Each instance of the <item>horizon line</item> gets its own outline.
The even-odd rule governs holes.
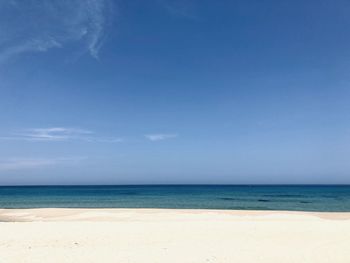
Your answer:
[[[103,187],[103,186],[107,187],[120,186],[249,186],[247,187],[252,186],[252,187],[257,186],[350,186],[350,183],[342,184],[307,184],[303,183],[297,184],[299,183],[287,184],[277,184],[279,183],[273,184],[262,184],[264,183],[258,184],[208,184],[200,184],[190,183],[188,184],[35,184],[9,185],[0,185],[0,187],[79,187],[98,186]]]

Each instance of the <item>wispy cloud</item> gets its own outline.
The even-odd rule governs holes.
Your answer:
[[[106,20],[105,16],[106,14],[104,9],[106,8],[106,1],[96,0],[90,0],[87,4],[87,9],[90,14],[91,14],[90,25],[90,34],[86,35],[87,39],[88,49],[90,53],[93,57],[98,58],[99,49],[101,48],[104,31]]]
[[[62,127],[50,127],[48,128],[42,128],[26,129],[22,131],[14,133],[9,136],[0,137],[1,140],[12,140],[37,141],[41,142],[50,141],[60,141],[79,140],[89,142],[100,142],[113,143],[122,142],[124,138],[116,137],[117,138],[111,137],[99,137],[95,135],[93,131],[83,129]]]
[[[126,141],[123,139],[125,138],[94,138],[96,139],[92,139],[92,142],[110,143],[118,143]]]
[[[52,142],[75,141],[80,141],[94,143],[118,143],[125,142],[125,139],[121,137],[111,137],[101,136],[90,130],[83,129],[79,128],[63,127],[50,127],[46,128],[36,128],[26,129],[9,134],[8,135],[0,136],[0,140],[5,141],[10,141],[12,140],[17,141],[40,142]],[[153,134],[147,134],[143,136],[150,141],[160,141],[175,138],[179,135],[175,133],[155,133]]]
[[[60,141],[74,139],[80,139],[84,138],[88,135],[92,134],[93,132],[86,130],[71,128],[57,127],[54,127],[50,128],[43,128],[29,129],[25,131],[22,133],[17,133],[18,139],[22,139],[32,141]]]
[[[3,62],[14,56],[19,55],[22,53],[31,52],[44,52],[51,48],[57,47],[61,47],[61,44],[54,40],[55,39],[41,40],[37,40],[33,39],[19,45],[10,47],[9,47],[2,52],[0,54],[0,62]]]
[[[160,5],[166,10],[170,13],[177,16],[181,16],[187,18],[194,18],[197,16],[195,16],[193,11],[194,7],[194,3],[193,0],[157,0]]]
[[[90,53],[93,57],[98,58],[99,50],[106,33],[106,28],[111,17],[111,0],[72,0],[68,1],[58,0],[49,0],[45,1],[35,0],[27,0],[25,1],[13,0],[11,1],[3,1],[0,5],[0,62],[4,62],[10,58],[24,53],[33,52],[44,52],[54,48],[64,47],[73,44]]]
[[[71,164],[78,163],[86,159],[86,157],[66,157],[64,158],[10,158],[2,160],[0,160],[0,171],[22,170],[32,169],[58,165],[67,164]]]
[[[147,134],[149,135],[144,135],[148,140],[153,141],[158,141],[174,138],[178,137],[178,135],[176,134]]]

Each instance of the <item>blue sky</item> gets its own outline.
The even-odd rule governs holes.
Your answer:
[[[183,0],[118,1],[106,0],[30,0],[26,1],[13,0],[0,2],[0,184],[68,184],[225,183],[350,183],[350,16],[350,2],[343,0],[278,1],[244,0],[233,1]]]

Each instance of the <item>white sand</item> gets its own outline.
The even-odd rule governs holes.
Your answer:
[[[0,263],[20,263],[33,262],[48,263],[55,262],[94,263],[107,262],[194,263],[198,262],[259,263],[350,263],[350,213],[318,213],[234,211],[193,210],[117,209],[31,209],[29,210],[0,210],[0,221],[18,221],[0,223]]]

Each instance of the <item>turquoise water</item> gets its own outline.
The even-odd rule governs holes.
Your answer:
[[[313,211],[345,211],[350,212],[350,186],[269,186],[201,185],[158,185],[151,186],[40,186],[0,187],[0,208],[39,208],[54,207],[77,208],[168,208],[201,209],[270,210]]]

